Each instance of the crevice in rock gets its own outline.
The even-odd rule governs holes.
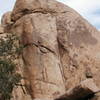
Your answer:
[[[62,50],[61,52],[62,46],[57,38],[58,43],[59,53],[60,62],[59,67],[61,71],[63,82],[65,84],[66,84],[65,79],[66,79],[65,76],[63,66],[61,69],[61,65],[62,67],[63,65],[61,57],[61,54]]]
[[[21,16],[19,16],[15,21],[12,17],[11,20],[13,22],[12,26],[15,22],[16,24],[16,21],[25,16],[28,15],[36,13],[46,14],[50,14],[56,16],[56,14],[58,14],[69,13],[67,12],[72,13],[69,11],[58,12],[48,9],[43,9],[41,8],[33,10],[25,9],[20,12],[19,12]],[[13,15],[12,14],[12,16],[13,16]]]
[[[23,49],[24,48],[25,48],[29,46],[35,46],[39,48],[42,53],[48,53],[42,50],[41,49],[40,47],[44,48],[55,55],[57,54],[51,49],[46,46],[45,46],[41,44],[34,43],[31,43],[24,45]]]
[[[51,53],[56,54],[54,51],[47,47],[43,45],[39,45],[39,46],[44,48],[51,52]],[[44,53],[44,52],[43,51],[43,53]]]

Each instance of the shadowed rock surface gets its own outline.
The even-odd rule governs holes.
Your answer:
[[[7,14],[3,16],[2,21],[2,25],[4,25],[4,31],[7,32],[13,32],[17,34],[20,38],[20,43],[24,45],[24,48],[21,57],[21,70],[20,70],[22,74],[25,78],[24,82],[26,86],[25,91],[26,89],[26,93],[25,95],[19,87],[16,91],[15,89],[13,94],[15,98],[11,100],[52,100],[57,97],[66,93],[66,91],[73,87],[77,86],[81,82],[89,78],[93,79],[98,88],[100,88],[100,36],[100,32],[90,24],[76,12],[71,8],[66,5],[63,4],[54,0],[17,0],[14,8],[12,12]],[[99,100],[97,97],[95,100]]]
[[[67,91],[66,92],[65,94],[55,99],[56,100],[85,100],[89,99],[89,96],[93,97],[92,96],[96,94],[94,93],[98,93],[100,90],[95,84],[92,79],[87,79],[83,81],[81,83],[75,87],[72,88]],[[86,98],[88,99],[85,99]]]

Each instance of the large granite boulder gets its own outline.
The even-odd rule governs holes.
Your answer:
[[[27,14],[36,13],[45,13],[43,14],[49,13],[53,14],[58,13],[63,13],[70,12],[70,10],[74,12],[76,11],[74,11],[69,7],[65,5],[54,0],[17,0],[14,8],[12,14],[12,20],[15,21],[21,17]]]
[[[20,43],[24,45],[23,51],[21,56],[22,58],[23,64],[23,68],[22,72],[25,78],[26,91],[30,95],[32,99],[41,100],[46,100],[55,98],[60,95],[64,94],[66,91],[72,87],[74,87],[80,83],[80,82],[89,78],[92,78],[98,87],[100,87],[100,72],[99,74],[100,68],[100,32],[90,24],[76,12],[71,8],[65,5],[54,0],[17,0],[14,8],[11,14],[11,21],[13,21],[13,23],[8,31],[16,33],[20,38]],[[17,97],[18,98],[13,100],[23,100]]]

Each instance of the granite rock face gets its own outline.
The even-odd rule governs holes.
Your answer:
[[[13,22],[11,20],[11,13],[13,12],[8,11],[10,12],[7,12],[3,15],[1,20],[1,24],[5,33],[8,33],[12,26]]]
[[[4,29],[0,24],[0,34],[4,33]]]
[[[6,13],[2,16],[1,23],[3,26],[6,26],[10,24],[11,22],[11,12],[8,12]]]
[[[20,36],[20,43],[24,45],[23,51],[21,57],[22,61],[21,66],[23,66],[21,72],[26,79],[24,81],[26,88],[27,93],[25,94],[24,95],[21,91],[21,94],[19,89],[13,94],[16,95],[14,99],[15,100],[22,100],[23,97],[25,97],[25,100],[42,100],[52,100],[58,96],[64,94],[69,88],[74,87],[80,83],[80,82],[85,80],[89,78],[92,78],[97,86],[100,88],[100,72],[99,74],[100,68],[100,32],[90,24],[76,12],[71,8],[65,5],[54,0],[17,0],[14,8],[10,15],[10,20],[12,22],[7,24],[5,30],[8,32],[13,32]],[[5,23],[9,21],[5,20],[8,18],[4,17],[6,18],[2,19],[4,24]],[[26,99],[30,94],[31,98]],[[18,95],[20,92],[20,96],[18,96]]]

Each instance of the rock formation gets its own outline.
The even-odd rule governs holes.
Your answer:
[[[24,45],[23,51],[21,57],[22,61],[21,62],[21,71],[22,75],[26,78],[24,81],[26,88],[25,87],[26,93],[25,95],[22,90],[19,88],[16,90],[14,90],[14,98],[13,100],[46,100],[53,100],[57,97],[63,95],[68,90],[73,87],[77,86],[81,82],[87,79],[93,79],[98,88],[100,88],[100,36],[100,32],[90,24],[76,12],[71,8],[66,5],[63,4],[54,0],[17,0],[14,8],[13,11],[3,16],[2,20],[2,24],[4,27],[4,31],[7,32],[13,32],[17,34],[20,38],[20,43]],[[99,100],[97,97],[95,100]]]
[[[0,34],[4,33],[4,29],[0,24]]]

